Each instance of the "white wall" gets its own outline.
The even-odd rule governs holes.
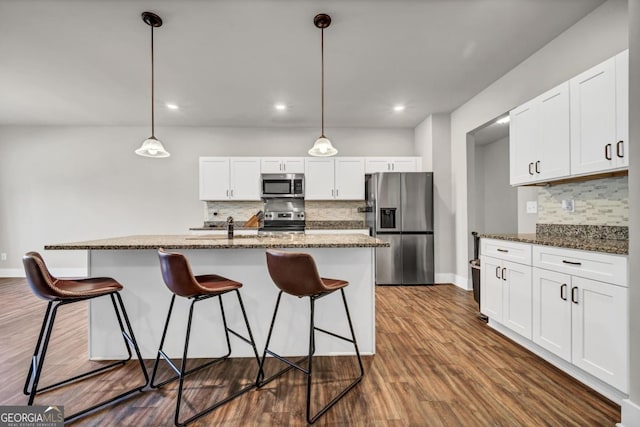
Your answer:
[[[159,128],[155,131],[172,155],[166,159],[152,159],[136,156],[133,152],[148,135],[150,129],[138,127],[0,127],[0,252],[8,254],[8,261],[0,261],[0,275],[22,275],[21,256],[29,250],[42,250],[45,244],[75,241],[130,234],[170,233],[183,234],[191,227],[200,225],[204,218],[204,204],[198,200],[198,157],[202,155],[305,155],[317,136],[317,129],[196,128],[192,127]],[[413,129],[347,129],[339,128],[326,131],[342,155],[414,155]],[[48,263],[60,274],[72,274],[87,264],[85,251],[51,251],[46,254]]]
[[[627,0],[609,0],[495,82],[451,114],[453,209],[455,220],[451,233],[455,233],[455,274],[464,279],[468,279],[468,260],[472,255],[471,238],[467,225],[467,133],[477,128],[488,121],[560,83],[627,48],[628,44]],[[469,288],[469,280],[462,280],[458,285]]]
[[[637,118],[630,121],[630,137],[629,198],[630,215],[629,222],[629,234],[630,238],[629,251],[629,300],[629,306],[630,328],[629,332],[630,344],[630,372],[629,376],[630,392],[630,398],[622,402],[622,424],[627,427],[640,426],[640,362],[640,308],[640,265],[638,261],[640,257],[640,174],[640,123],[637,119],[640,115],[640,0],[629,0],[630,90],[630,118]]]
[[[434,251],[435,279],[436,283],[451,283],[456,281],[453,271],[454,247],[451,233],[453,221],[451,198],[451,176],[450,161],[451,157],[450,142],[450,116],[446,114],[435,114],[428,117],[416,127],[414,132],[415,150],[416,154],[422,156],[423,171],[432,171],[434,175]]]
[[[477,207],[476,211],[482,222],[482,233],[518,233],[517,188],[511,187],[509,183],[509,137],[491,143],[475,147],[476,165],[476,182],[475,186],[478,193],[474,199]]]

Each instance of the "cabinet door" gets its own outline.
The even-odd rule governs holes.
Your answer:
[[[199,160],[199,200],[228,200],[230,187],[229,178],[229,159],[218,157],[201,157]]]
[[[391,172],[391,165],[387,158],[365,158],[365,173],[370,174],[370,173],[385,172]]]
[[[305,166],[303,157],[291,157],[287,158],[282,158],[282,168],[284,173],[299,173],[301,174],[305,172]]]
[[[529,183],[535,179],[534,173],[535,161],[536,161],[534,153],[538,142],[538,120],[536,102],[532,100],[511,111],[510,114],[509,134],[510,142],[509,148],[510,166],[510,185],[516,185]]]
[[[481,298],[480,311],[493,320],[502,323],[503,294],[503,281],[501,277],[502,265],[502,261],[487,257],[481,256]]]
[[[503,310],[502,323],[514,331],[531,340],[532,334],[532,294],[531,267],[525,265],[503,261],[503,270],[501,273],[504,283]]]
[[[616,115],[615,58],[611,58],[570,80],[571,126],[571,175],[577,175],[608,170],[616,167],[615,153],[616,149]]]
[[[320,158],[307,158],[305,161],[305,200],[330,200],[334,199],[334,159]]]
[[[364,187],[365,167],[363,158],[351,158],[346,157],[342,158],[335,158],[335,198],[342,200],[364,200],[365,196]]]
[[[417,159],[412,157],[407,157],[405,158],[394,158],[390,159],[391,171],[396,172],[418,172],[417,163]]]
[[[267,157],[265,158],[261,158],[261,173],[284,173],[282,169],[283,169],[283,163],[281,159],[272,157]]]
[[[234,200],[261,200],[260,195],[260,159],[252,157],[239,157],[230,159],[230,198]]]
[[[564,274],[533,267],[532,272],[532,284],[533,298],[532,319],[533,325],[532,338],[535,343],[566,360],[571,362],[571,304],[570,300],[571,276]]]
[[[616,166],[626,168],[629,163],[628,151],[629,143],[629,51],[627,50],[615,56],[616,66],[616,120],[617,136],[616,149],[614,153],[616,160]]]
[[[572,288],[576,293],[569,296],[572,301],[572,363],[623,392],[627,393],[628,348],[627,288],[572,276]]]
[[[543,181],[570,176],[570,120],[569,97],[569,83],[565,82],[537,98],[539,111],[538,116],[538,140],[536,146],[534,162],[535,181]]]

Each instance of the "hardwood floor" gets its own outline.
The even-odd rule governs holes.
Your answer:
[[[363,381],[319,421],[316,425],[442,426],[612,426],[620,420],[620,407],[493,331],[477,318],[472,295],[450,284],[427,287],[378,287],[376,291],[377,355],[364,358],[366,372]],[[26,404],[22,387],[46,304],[32,295],[24,279],[0,279],[0,368],[0,404]],[[305,380],[303,375],[291,372],[258,390],[253,390],[193,424],[197,426],[305,426]],[[59,322],[54,333],[41,384],[47,384],[99,362],[87,362],[87,332],[86,305],[80,303],[61,308]],[[159,390],[150,390],[73,423],[78,426],[172,426],[177,386],[173,383]],[[255,360],[235,359],[197,374],[186,382],[184,417],[226,393],[226,387],[239,388],[255,379]],[[47,393],[36,399],[36,404],[63,404],[67,414],[140,380],[132,363],[125,368]],[[353,358],[319,358],[315,371],[319,384],[314,399],[325,399],[356,373]],[[270,319],[253,319],[249,313],[251,323]],[[340,382],[331,378],[347,378]]]

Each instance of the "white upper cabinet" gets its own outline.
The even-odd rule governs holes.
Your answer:
[[[228,200],[229,196],[230,181],[229,168],[229,158],[205,157],[200,157],[199,162],[199,200]]]
[[[517,185],[548,181],[570,176],[570,134],[569,83],[565,82],[515,109],[510,112],[510,185]]]
[[[199,157],[199,200],[260,200],[260,158],[254,157]]]
[[[379,172],[417,172],[421,171],[421,158],[417,157],[395,157],[391,158],[379,157],[367,157],[365,160],[365,173],[369,174]]]
[[[305,161],[305,200],[364,200],[364,159],[353,157],[341,157],[339,158],[307,158]]]
[[[363,158],[351,157],[344,157],[342,158],[335,158],[335,198],[341,200],[364,200],[365,196],[364,192],[365,186],[365,162]]]
[[[571,90],[571,171],[574,176],[626,168],[628,163],[628,50],[590,69],[570,80]]]
[[[261,173],[304,173],[305,171],[304,157],[286,157],[282,158],[278,157],[263,157],[261,160]]]

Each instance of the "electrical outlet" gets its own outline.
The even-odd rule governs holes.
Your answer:
[[[7,254],[5,253],[1,253],[0,256],[0,260],[2,261],[6,261],[7,259]]]
[[[537,201],[527,201],[526,204],[526,212],[529,214],[533,214],[537,213]]]
[[[562,200],[562,209],[567,212],[574,212],[575,209],[574,200],[570,199],[568,200]]]

